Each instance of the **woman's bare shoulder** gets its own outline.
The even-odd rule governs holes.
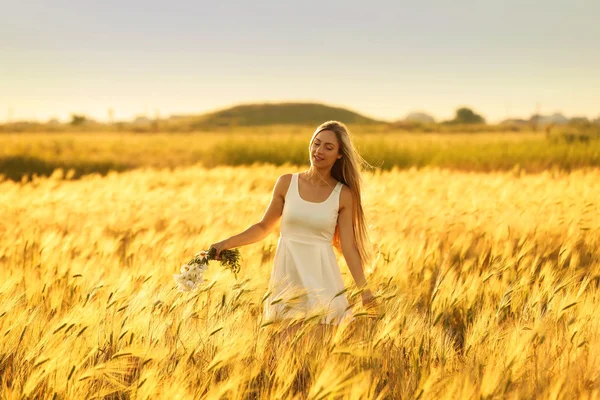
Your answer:
[[[280,175],[277,180],[278,184],[280,182],[286,186],[287,186],[290,184],[293,173],[288,173],[286,174]]]
[[[279,176],[278,178],[275,185],[275,190],[279,193],[284,196],[288,189],[290,185],[292,176],[293,174],[289,173]]]
[[[348,206],[351,208],[353,195],[351,190],[349,186],[345,184],[342,184],[342,186],[340,194],[340,207],[342,208]]]

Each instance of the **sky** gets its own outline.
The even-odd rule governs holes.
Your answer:
[[[439,119],[450,119],[459,106],[471,107],[492,123],[510,117],[528,117],[537,111],[543,114],[561,112],[568,116],[600,117],[600,0],[523,0],[315,1],[192,1],[118,0],[92,1],[0,0],[0,121],[69,119],[72,112],[107,121],[110,108],[116,120],[143,115],[165,117],[175,114],[199,114],[239,104],[271,102],[315,102],[344,107],[373,118],[392,121],[403,118],[409,112],[424,111]]]

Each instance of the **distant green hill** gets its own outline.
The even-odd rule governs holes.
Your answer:
[[[338,120],[346,124],[374,124],[384,122],[372,119],[346,109],[313,103],[268,103],[264,104],[256,104],[240,105],[195,117],[185,117],[185,123],[190,125],[195,129],[237,126],[259,126],[272,124],[293,125],[316,125],[329,120]]]

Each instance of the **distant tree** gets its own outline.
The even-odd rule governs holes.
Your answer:
[[[529,121],[531,125],[531,127],[533,131],[537,131],[540,121],[540,120],[542,116],[539,114],[535,113],[530,117]]]
[[[72,114],[71,116],[71,120],[70,124],[76,126],[78,126],[83,124],[88,121],[86,117],[82,115]]]
[[[413,113],[410,113],[405,117],[405,121],[434,124],[435,123],[435,119],[430,115],[423,112],[411,112]]]
[[[470,124],[485,123],[485,119],[480,115],[475,112],[469,108],[461,107],[456,110],[455,118],[454,118],[453,122],[463,124]]]
[[[574,117],[569,120],[569,125],[583,125],[588,126],[590,125],[590,121],[589,120],[587,117]]]

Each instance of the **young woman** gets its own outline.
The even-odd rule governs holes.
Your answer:
[[[329,326],[337,325],[345,318],[353,319],[346,295],[342,293],[344,286],[339,267],[333,251],[333,245],[341,251],[358,288],[363,289],[361,294],[363,305],[372,307],[376,301],[368,286],[362,267],[370,260],[370,247],[361,198],[361,185],[360,164],[365,162],[353,146],[346,125],[337,121],[329,121],[320,125],[313,134],[309,145],[310,167],[307,171],[279,176],[275,185],[271,201],[261,221],[251,226],[243,232],[211,245],[217,252],[217,258],[222,250],[238,247],[265,239],[281,218],[280,234],[269,284],[269,294],[264,304],[263,320],[279,320],[310,315],[311,310],[322,310],[320,322]]]

